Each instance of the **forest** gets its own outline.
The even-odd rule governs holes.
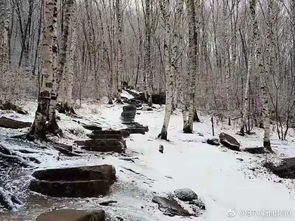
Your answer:
[[[294,220],[295,213],[295,0],[0,0],[0,220],[49,221],[110,221],[197,220],[201,221],[266,220]]]

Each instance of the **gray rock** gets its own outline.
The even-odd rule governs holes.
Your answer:
[[[80,210],[68,209],[64,209],[62,210],[55,210],[48,212],[42,214],[37,217],[36,221],[95,221],[105,221],[105,212],[102,210],[92,211]]]
[[[263,165],[271,171],[278,176],[282,178],[289,179],[295,179],[295,158],[286,158],[282,160],[281,164],[277,166],[273,165],[273,163],[269,162],[268,162]]]
[[[197,199],[198,199],[198,195],[192,190],[188,188],[183,188],[185,189],[178,189],[174,191],[175,196],[179,199],[183,201],[191,201]]]
[[[102,195],[106,195],[109,191],[111,185],[115,182],[116,178],[116,172],[114,167],[110,165],[101,165],[97,166],[90,166],[82,167],[64,168],[52,169],[35,171],[32,175],[35,179],[32,180],[29,187],[30,190],[36,192],[46,195],[54,197],[97,197]]]
[[[0,127],[14,129],[19,129],[26,128],[31,126],[31,123],[29,122],[25,122],[19,121],[12,119],[4,117],[1,117],[0,120]]]
[[[217,146],[221,145],[220,144],[219,140],[217,138],[213,138],[211,139],[207,139],[206,143],[207,141],[207,144]]]
[[[152,199],[152,202],[157,203],[158,205],[159,210],[163,212],[164,215],[173,216],[191,216],[191,214],[180,205],[179,205],[175,199],[171,198],[168,198],[156,196]]]
[[[191,201],[190,200],[189,204],[197,206],[199,209],[204,210],[206,209],[205,204],[203,203],[204,202],[199,199],[196,199]]]
[[[229,149],[236,151],[240,151],[240,144],[235,138],[230,135],[225,133],[222,133],[219,135],[220,143]]]
[[[252,154],[261,154],[270,153],[266,148],[262,147],[257,147],[253,148],[245,148],[244,151]]]

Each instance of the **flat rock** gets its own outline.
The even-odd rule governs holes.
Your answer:
[[[61,210],[55,210],[48,212],[46,212],[42,214],[37,217],[36,221],[105,221],[105,213],[103,210],[91,211],[81,210],[67,209],[63,209]]]
[[[105,136],[105,138],[110,137],[114,135],[116,135],[121,136],[125,138],[130,136],[130,133],[127,131],[123,129],[121,130],[112,130],[98,131],[94,131],[91,133],[97,135],[101,136]]]
[[[156,196],[154,198],[153,196],[152,202],[157,203],[158,205],[159,210],[163,212],[164,215],[173,216],[191,216],[191,214],[180,205],[178,203],[175,199],[171,198],[168,198]]]
[[[207,144],[217,146],[221,145],[220,144],[219,139],[215,138],[211,138],[213,139],[207,139],[206,143],[207,141]]]
[[[97,166],[81,167],[67,168],[63,168],[43,170],[37,171],[32,174],[35,179],[32,180],[29,187],[30,190],[36,192],[46,195],[54,197],[97,197],[102,195],[106,195],[109,191],[111,185],[115,182],[116,178],[116,172],[114,167],[110,165],[101,165]]]
[[[92,139],[113,139],[122,140],[123,138],[122,134],[103,134],[97,133],[93,133],[91,134],[87,134],[88,137]]]
[[[273,173],[282,178],[291,179],[295,179],[295,158],[284,158],[279,166],[275,166],[271,163],[265,163],[264,166],[271,170]]]
[[[224,133],[220,133],[219,137],[220,141],[220,143],[229,149],[236,151],[240,151],[240,144],[235,138],[228,134]]]
[[[4,117],[1,117],[0,120],[0,127],[8,128],[13,129],[20,129],[24,128],[31,127],[31,123],[29,122],[25,122],[19,121],[12,119]]]
[[[76,141],[74,142],[77,144],[81,146],[81,148],[89,151],[106,152],[114,152],[121,153],[125,152],[126,146],[126,144],[124,140],[114,139],[93,139],[95,140]]]
[[[131,134],[145,134],[146,130],[145,128],[126,128],[125,130],[129,132]]]
[[[188,188],[184,188],[182,189],[178,189],[174,191],[175,196],[179,199],[183,201],[191,201],[197,199],[198,199],[198,195],[192,190]]]
[[[123,106],[123,112],[136,112],[136,106],[134,105],[126,105],[128,106]]]
[[[253,148],[245,148],[244,151],[252,154],[261,154],[270,153],[266,148],[262,147],[257,147]]]
[[[101,131],[102,129],[102,127],[95,125],[83,125],[84,128],[92,131]]]

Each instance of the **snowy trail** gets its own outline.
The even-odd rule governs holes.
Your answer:
[[[165,179],[159,178],[153,187],[157,192],[170,192],[178,188],[191,188],[197,193],[205,203],[207,207],[207,211],[204,215],[204,220],[212,221],[221,220],[249,220],[253,221],[268,220],[295,220],[295,186],[293,182],[294,189],[291,191],[283,184],[270,181],[264,177],[250,177],[243,172],[249,165],[250,160],[256,157],[245,153],[237,153],[229,151],[223,152],[221,148],[211,146],[201,142],[204,138],[196,134],[190,135],[181,134],[181,116],[175,114],[171,120],[171,126],[168,135],[172,142],[166,142],[154,139],[160,131],[162,120],[162,113],[145,113],[138,117],[139,122],[150,126],[150,133],[143,138],[137,135],[134,141],[129,143],[129,148],[142,152],[145,165],[163,176],[170,176],[174,178],[169,182]],[[202,133],[206,136],[210,134],[210,125],[206,125],[201,123],[195,123],[195,130]],[[259,212],[277,211],[288,212],[287,217],[264,217],[267,215]],[[158,147],[160,143],[165,147],[163,155],[158,152]],[[254,210],[258,214],[243,214],[249,210]],[[229,217],[228,212],[235,211],[234,217]],[[184,220],[180,218],[171,218],[171,220]],[[242,162],[236,158],[243,158]],[[243,140],[246,146],[248,141]],[[291,217],[289,212],[293,212]],[[258,140],[255,144],[259,145]],[[169,217],[164,220],[170,220]]]

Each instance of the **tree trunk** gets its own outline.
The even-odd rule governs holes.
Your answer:
[[[188,118],[187,120],[185,125],[184,123],[183,132],[186,133],[192,133],[193,131],[194,112],[195,108],[195,102],[196,84],[196,80],[198,69],[197,65],[198,63],[198,39],[196,14],[199,10],[199,2],[195,3],[195,0],[188,0],[187,3],[187,10],[189,34],[188,35],[189,40],[188,45],[188,58],[189,86],[189,95],[188,97],[189,101],[188,114]],[[196,7],[197,4],[197,9]]]
[[[252,26],[252,35],[250,38],[249,48],[247,56],[245,54],[245,59],[248,59],[246,70],[247,70],[246,81],[244,96],[244,100],[242,110],[242,123],[240,132],[244,137],[245,132],[246,124],[248,116],[248,112],[249,94],[250,79],[251,73],[254,69],[252,67],[254,62],[253,59],[253,54],[256,50],[257,44],[258,26],[256,16],[256,0],[251,0],[250,5],[250,10]]]
[[[8,1],[4,0],[0,0],[0,80],[3,82],[7,81],[4,76],[7,76],[7,72],[9,71],[9,30],[8,5]]]
[[[149,107],[150,106],[152,106],[153,85],[153,77],[151,63],[151,27],[151,0],[146,0],[145,3],[145,32],[144,53],[144,65],[145,83],[146,93]]]
[[[72,6],[74,9],[72,13],[70,25],[71,28],[70,39],[68,39],[69,43],[69,49],[67,53],[68,55],[66,58],[66,63],[65,72],[62,77],[63,78],[61,86],[62,86],[61,90],[61,103],[60,107],[64,113],[71,114],[75,114],[74,107],[73,95],[74,79],[75,54],[76,50],[77,42],[77,23],[75,15],[76,9],[74,6]]]
[[[270,136],[270,123],[269,104],[269,100],[267,88],[267,83],[269,78],[270,62],[270,56],[271,38],[271,22],[272,22],[270,18],[268,18],[269,20],[267,26],[266,41],[265,56],[267,56],[266,61],[264,64],[262,53],[262,50],[261,45],[257,46],[258,69],[260,77],[260,85],[262,104],[262,115],[264,130],[264,134],[263,143],[265,148],[270,149],[271,149]],[[258,37],[258,42],[260,42],[261,35],[259,32]],[[269,3],[268,7],[271,7],[272,3],[270,2],[273,0],[269,0],[268,5]],[[271,14],[270,17],[272,17]]]
[[[116,8],[117,28],[117,41],[118,45],[117,64],[117,72],[116,79],[117,89],[116,94],[117,102],[121,103],[122,83],[124,67],[123,58],[122,36],[123,34],[123,21],[122,4],[122,0],[116,0]]]
[[[166,96],[165,115],[164,120],[161,132],[159,136],[162,140],[163,139],[167,140],[167,132],[169,124],[172,111],[173,89],[174,72],[172,71],[171,62],[170,52],[171,48],[170,41],[170,33],[171,29],[170,24],[170,18],[168,8],[169,10],[169,1],[167,0],[160,0],[159,2],[162,15],[162,18],[164,26],[165,33],[164,42],[164,62],[165,66],[166,86]]]
[[[48,127],[48,122],[50,118],[50,107],[52,107],[51,98],[51,93],[53,88],[54,76],[53,62],[54,56],[55,44],[54,46],[55,30],[56,26],[54,24],[56,17],[57,9],[56,11],[57,4],[57,0],[44,0],[44,22],[42,34],[43,38],[41,52],[42,50],[42,61],[40,81],[40,89],[38,99],[38,105],[37,110],[35,114],[35,119],[33,124],[29,133],[29,137],[33,136],[34,137],[42,140],[46,140],[46,134],[49,132]]]

